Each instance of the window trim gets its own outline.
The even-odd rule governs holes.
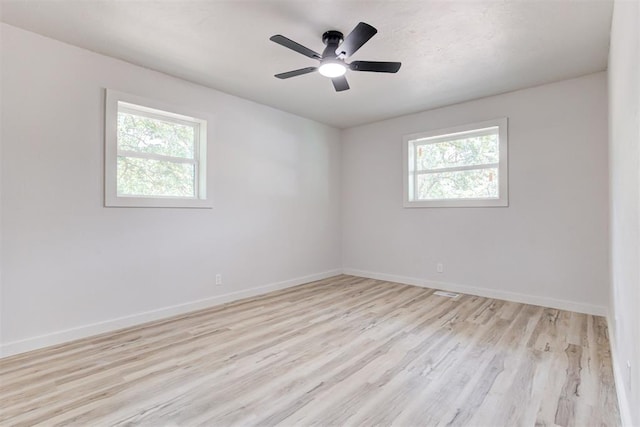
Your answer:
[[[211,200],[207,198],[207,122],[203,114],[190,112],[182,108],[134,95],[105,88],[105,133],[104,156],[104,207],[138,207],[177,208],[212,208]],[[194,159],[174,157],[150,153],[131,152],[133,157],[150,158],[158,160],[167,160],[194,164],[196,176],[195,183],[195,197],[155,196],[117,196],[117,159],[119,154],[117,140],[117,116],[119,109],[119,104],[121,109],[136,114],[142,113],[143,116],[190,126],[197,127],[199,131],[195,133],[195,144]]]
[[[435,207],[508,207],[508,118],[504,117],[480,122],[410,134],[403,136],[403,154],[402,158],[403,166],[403,207],[408,208]],[[483,198],[453,199],[422,200],[416,201],[410,200],[409,194],[412,186],[409,181],[411,177],[410,172],[413,176],[417,175],[409,168],[410,152],[410,145],[421,139],[434,138],[430,143],[436,143],[448,140],[454,134],[474,133],[490,127],[498,127],[499,145],[499,161],[497,165],[499,181],[498,191],[499,197],[495,199]],[[449,167],[424,173],[445,172],[459,170],[476,170],[489,167],[485,164],[476,166]]]

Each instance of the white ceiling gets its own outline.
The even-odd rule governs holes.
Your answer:
[[[465,1],[340,1],[262,0],[209,1],[187,0],[162,1],[42,0],[2,0],[2,21],[59,40],[265,104],[341,128],[604,70],[607,66],[612,1],[473,0]],[[318,62],[269,41],[270,35],[281,34],[322,53],[322,32],[331,29],[340,30],[346,35],[361,20],[378,28],[378,33],[353,56],[353,60],[401,61],[403,65],[397,74],[347,72],[351,90],[339,93],[335,92],[330,81],[316,73],[284,80],[274,79],[273,74],[314,65]]]

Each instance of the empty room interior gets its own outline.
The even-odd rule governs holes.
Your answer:
[[[640,2],[636,0],[423,0],[417,1],[205,0],[0,0],[0,426],[271,426],[640,426]]]

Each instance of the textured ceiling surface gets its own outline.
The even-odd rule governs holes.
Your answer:
[[[586,74],[606,69],[612,8],[612,1],[471,0],[467,1],[314,1],[292,0],[179,1],[29,0],[2,0],[2,20],[6,23],[97,52],[342,128]],[[336,93],[329,79],[315,73],[284,80],[273,78],[276,73],[317,65],[316,61],[269,41],[270,35],[281,34],[321,53],[323,47],[321,35],[330,28],[347,33],[361,20],[378,28],[378,33],[353,56],[351,60],[401,61],[403,65],[397,75],[347,71],[351,90]]]

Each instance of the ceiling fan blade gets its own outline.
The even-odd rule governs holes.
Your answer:
[[[300,69],[291,71],[278,74],[274,76],[280,79],[285,79],[297,76],[302,75],[313,72],[317,70],[317,67],[308,67]]]
[[[334,87],[337,92],[348,90],[350,88],[345,76],[342,76],[338,77],[332,78],[332,80]]]
[[[395,73],[399,70],[401,66],[401,62],[388,62],[366,61],[353,61],[349,66],[351,70],[356,71],[380,72],[389,73]]]
[[[270,38],[270,40],[281,45],[304,55],[311,58],[316,59],[321,59],[321,55],[314,51],[300,44],[281,35],[275,35]]]
[[[352,55],[370,39],[377,33],[377,29],[366,23],[360,22],[351,33],[346,36],[342,44],[335,50],[336,56],[344,55],[344,57],[349,57]]]

